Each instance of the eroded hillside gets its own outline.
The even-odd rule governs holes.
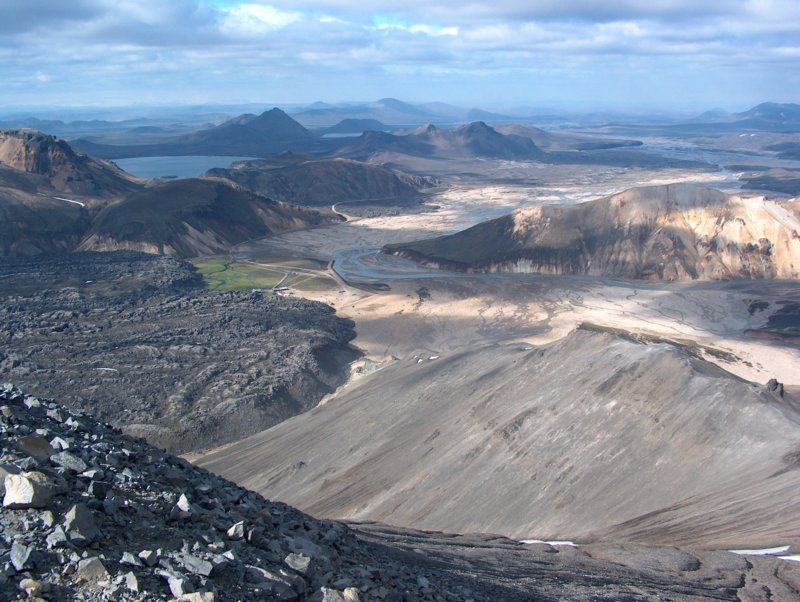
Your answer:
[[[387,245],[383,250],[429,265],[462,271],[564,274],[579,274],[653,280],[706,280],[740,278],[800,278],[800,203],[768,201],[762,197],[730,196],[718,191],[689,184],[673,184],[632,189],[598,200],[570,206],[535,205],[522,208],[506,216],[480,224],[456,234],[407,244]]]

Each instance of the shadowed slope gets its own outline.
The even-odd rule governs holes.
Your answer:
[[[226,251],[234,244],[273,233],[305,228],[334,220],[315,211],[284,204],[247,192],[227,181],[194,178],[164,183],[130,196],[100,213],[87,237],[80,245],[80,250],[106,250],[123,249],[147,251],[187,257]]]
[[[482,158],[516,160],[540,159],[544,155],[531,140],[522,136],[501,134],[483,122],[478,121],[452,130],[444,130],[431,125],[423,126],[406,135],[396,135],[383,132],[368,131],[352,142],[345,145],[337,151],[339,155],[367,161],[375,155],[385,152],[392,152],[421,157],[440,158],[475,157]]]
[[[333,203],[347,201],[402,199],[412,199],[420,196],[420,190],[435,184],[432,179],[393,171],[384,167],[343,159],[304,161],[279,168],[270,167],[259,161],[238,162],[230,169],[211,169],[206,175],[227,178],[256,193],[287,202],[304,205],[320,205],[329,206]]]

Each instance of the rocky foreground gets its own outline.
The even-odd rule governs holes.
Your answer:
[[[97,600],[162,600],[176,598],[201,602],[216,600],[319,600],[399,599],[398,594],[413,593],[413,599],[461,599],[457,594],[439,595],[420,578],[377,558],[343,525],[311,518],[283,504],[270,503],[259,496],[195,468],[183,460],[129,437],[84,415],[72,413],[57,404],[43,402],[6,384],[0,389],[1,477],[3,508],[0,517],[0,599]]]
[[[524,545],[493,535],[458,536],[391,528],[376,524],[348,526],[338,522],[317,520],[283,504],[267,500],[85,415],[25,394],[11,385],[0,386],[0,600],[180,600],[200,602],[236,600],[390,601],[555,600],[794,600],[800,590],[800,566],[770,557],[745,558],[722,552],[688,552],[670,548],[598,545],[581,549],[544,544]]]

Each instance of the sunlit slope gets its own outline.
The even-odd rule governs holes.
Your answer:
[[[427,264],[459,270],[472,271],[599,275],[615,277],[666,280],[749,278],[800,278],[800,203],[765,201],[763,197],[745,198],[690,184],[673,184],[632,189],[587,203],[568,206],[530,206],[455,234],[407,244],[387,245],[383,250]]]
[[[579,331],[541,350],[497,345],[418,363],[410,359],[382,371],[323,406],[201,459],[203,466],[270,497],[295,504],[316,515],[376,520],[394,524],[458,532],[495,532],[514,537],[589,538],[612,534],[618,539],[657,543],[765,543],[800,534],[800,471],[795,468],[800,435],[798,416],[780,399],[668,344],[639,344],[607,334]]]

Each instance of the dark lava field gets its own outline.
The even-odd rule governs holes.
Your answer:
[[[354,334],[352,322],[336,317],[331,308],[315,302],[249,293],[211,293],[190,264],[172,258],[128,252],[113,252],[29,259],[3,259],[0,263],[0,380],[17,383],[36,396],[61,399],[68,407],[80,409],[171,451],[184,452],[217,446],[250,435],[313,407],[323,397],[345,381],[348,364],[359,354],[348,345]]]

